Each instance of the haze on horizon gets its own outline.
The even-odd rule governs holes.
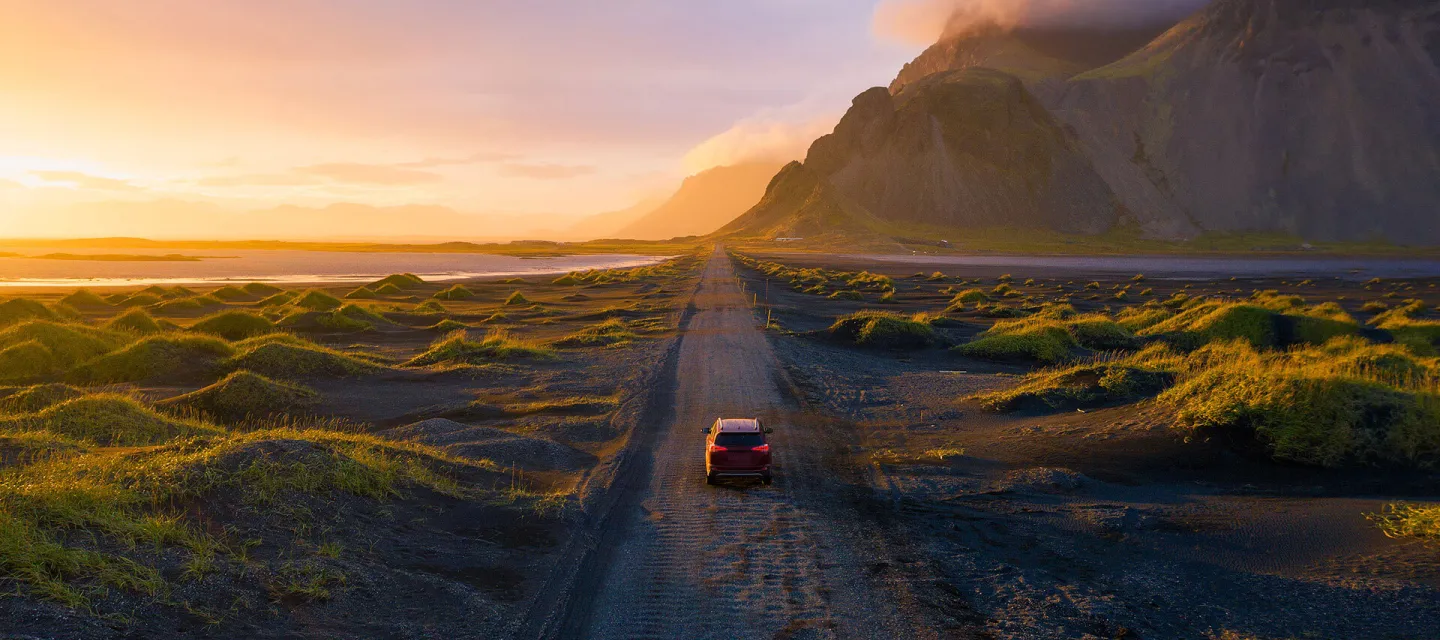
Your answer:
[[[878,31],[877,15],[906,0],[742,0],[724,3],[636,0],[602,3],[327,0],[132,0],[0,0],[0,237],[314,237],[348,220],[336,237],[394,233],[366,227],[368,220],[427,212],[456,222],[454,229],[415,229],[413,236],[512,236],[563,228],[584,216],[627,207],[672,191],[683,177],[711,167],[751,161],[780,162],[798,158],[815,137],[829,130],[857,92],[886,83],[925,43]],[[261,229],[237,214],[266,211]]]

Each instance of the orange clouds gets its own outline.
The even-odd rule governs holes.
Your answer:
[[[686,170],[693,174],[714,167],[756,162],[781,163],[804,158],[811,143],[817,138],[830,132],[840,117],[836,114],[819,115],[766,113],[739,121],[729,129],[706,140],[689,151],[683,161]]]

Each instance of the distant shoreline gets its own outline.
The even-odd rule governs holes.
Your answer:
[[[136,254],[88,254],[54,253],[31,256],[9,253],[2,257],[53,260],[98,261],[113,262],[197,262],[209,259],[232,259],[238,256],[192,256],[177,254],[154,255]]]

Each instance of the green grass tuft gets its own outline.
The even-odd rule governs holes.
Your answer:
[[[160,333],[163,329],[149,313],[142,309],[129,309],[124,313],[112,319],[105,325],[106,329],[113,331],[124,331],[144,335]]]
[[[77,308],[106,308],[111,306],[107,301],[91,291],[81,288],[61,299],[61,303]]]
[[[13,298],[0,304],[0,327],[4,327],[29,320],[59,320],[54,311],[39,302],[22,298]]]
[[[314,391],[299,385],[277,381],[249,371],[240,370],[232,373],[225,378],[207,387],[157,403],[165,407],[182,407],[199,411],[206,415],[225,421],[237,421],[308,411],[318,400],[318,396]]]
[[[379,290],[388,286],[400,290],[412,288],[426,284],[424,280],[414,274],[408,273],[393,274],[375,282],[369,285],[379,293],[383,293]]]
[[[266,318],[247,311],[231,310],[212,315],[202,319],[190,327],[195,331],[219,336],[231,341],[240,340],[276,331],[276,325]]]
[[[504,305],[509,306],[515,306],[531,304],[531,301],[527,298],[519,291],[515,291],[507,297],[508,298],[504,301]]]
[[[434,294],[434,298],[451,301],[466,300],[473,298],[475,296],[474,292],[460,284],[456,284]]]
[[[567,286],[577,286],[583,284],[585,282],[572,273],[564,275],[552,281],[552,285]]]
[[[0,411],[15,413],[27,413],[40,411],[54,405],[83,396],[86,392],[70,385],[58,383],[35,385],[18,390],[0,399]]]
[[[290,336],[268,340],[271,335],[236,344],[238,353],[223,363],[227,368],[248,370],[271,378],[293,379],[311,376],[346,377],[374,373],[383,370],[381,366],[346,353],[327,348]]]
[[[346,294],[345,298],[352,300],[360,299],[362,300],[375,299],[379,297],[374,291],[366,287],[360,287]]]
[[[479,364],[501,360],[522,359],[548,359],[554,357],[554,350],[540,345],[515,339],[502,330],[492,330],[480,341],[471,340],[465,331],[457,331],[437,341],[425,352],[406,363],[406,366],[425,366],[442,363]]]
[[[138,446],[164,443],[179,437],[199,435],[215,435],[221,433],[220,428],[197,421],[179,419],[161,415],[132,398],[119,395],[102,394],[85,396],[57,404],[37,412],[15,416],[0,422],[0,429],[11,432],[44,431],[85,443],[100,446]]]
[[[596,325],[590,326],[570,335],[555,341],[554,346],[565,348],[577,347],[608,346],[629,343],[639,336],[630,330],[623,321],[617,318],[611,318]]]
[[[826,330],[832,339],[860,346],[893,349],[914,349],[927,347],[937,343],[937,336],[930,322],[893,313],[874,311],[860,311],[839,318]]]
[[[38,341],[32,340],[0,348],[0,380],[7,381],[30,379],[56,373],[63,368],[48,348]]]
[[[70,371],[66,376],[71,380],[82,383],[114,383],[153,380],[181,380],[210,375],[216,371],[218,361],[233,354],[234,348],[227,342],[216,337],[186,334],[160,334],[147,337],[115,351],[85,363]]]
[[[301,294],[291,302],[293,306],[314,311],[327,311],[336,309],[342,306],[343,302],[329,293],[316,289],[312,289]]]
[[[1379,513],[1367,514],[1368,518],[1378,526],[1387,537],[1402,538],[1440,539],[1440,505],[1419,505],[1401,502],[1388,505]]]

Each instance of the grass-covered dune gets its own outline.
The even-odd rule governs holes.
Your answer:
[[[831,339],[861,346],[892,349],[913,349],[929,346],[937,342],[937,336],[927,319],[920,317],[909,317],[890,313],[871,311],[860,311],[837,319],[826,332]]]
[[[1258,350],[1244,339],[1212,343],[1186,354],[1161,345],[1134,354],[1033,373],[1016,387],[974,397],[985,407],[1000,411],[1045,407],[1057,409],[1127,402],[1147,397],[1174,412],[1177,428],[1198,431],[1225,431],[1254,440],[1276,459],[1326,466],[1357,464],[1424,465],[1440,460],[1440,360],[1417,356],[1400,345],[1375,344],[1353,337],[1339,337],[1319,346],[1280,351]]]
[[[162,407],[186,408],[223,421],[240,421],[248,419],[305,414],[318,402],[318,394],[309,388],[297,384],[279,381],[242,369],[213,384],[195,391],[171,398],[159,403]]]

